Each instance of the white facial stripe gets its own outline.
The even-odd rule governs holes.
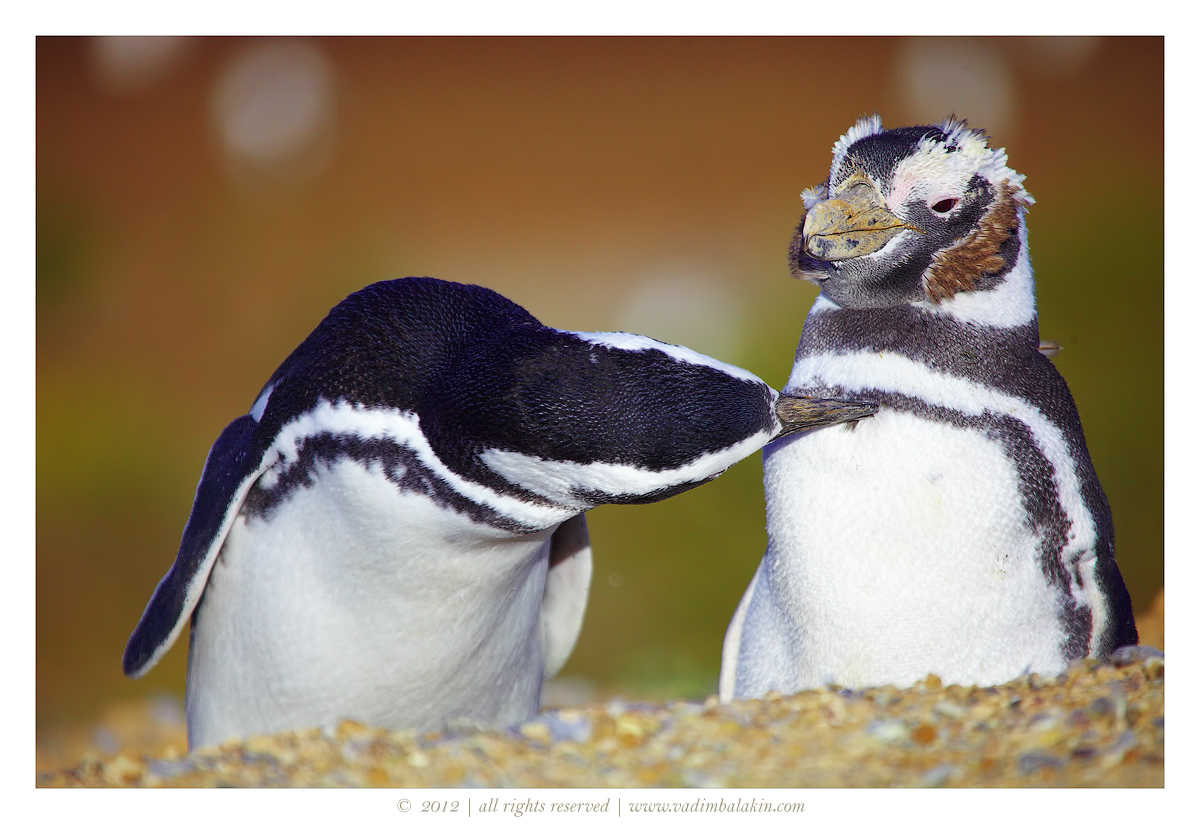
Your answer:
[[[888,209],[897,214],[905,214],[907,203],[911,201],[926,201],[963,196],[965,187],[980,162],[979,156],[968,156],[963,152],[948,153],[942,145],[929,141],[924,141],[917,152],[902,159],[897,165],[891,179],[885,200]]]
[[[603,346],[607,348],[629,351],[643,351],[655,349],[666,354],[676,361],[708,367],[742,380],[756,384],[762,383],[761,379],[746,370],[723,362],[681,346],[664,343],[641,335],[623,332],[593,333],[565,332],[591,344]]]
[[[288,424],[280,432],[266,456],[272,467],[263,477],[262,482],[268,488],[276,482],[281,471],[298,457],[299,450],[307,438],[324,433],[350,435],[365,439],[385,439],[413,450],[419,460],[460,495],[522,524],[541,529],[557,524],[579,511],[579,507],[566,511],[513,498],[457,475],[438,458],[421,430],[417,413],[407,411],[360,408],[344,401],[331,403],[323,399],[313,410]]]
[[[840,354],[824,353],[804,358],[795,362],[787,389],[807,388],[816,384],[837,385],[852,394],[856,391],[871,390],[900,393],[971,416],[979,416],[988,412],[1013,418],[1025,424],[1053,470],[1060,503],[1073,528],[1060,556],[1067,567],[1077,553],[1091,553],[1096,539],[1095,525],[1083,499],[1069,450],[1060,430],[1035,407],[1022,399],[972,381],[944,374],[894,352],[858,352]],[[1098,587],[1093,574],[1085,579],[1082,591],[1071,578],[1070,584],[1073,597],[1083,605],[1099,604]],[[1095,621],[1092,642],[1094,647],[1102,622]]]
[[[917,151],[899,162],[890,182],[885,201],[891,211],[902,215],[905,202],[916,200],[932,201],[950,197],[961,197],[972,176],[978,174],[995,187],[1005,180],[1015,188],[1018,202],[1028,205],[1034,202],[1023,187],[1024,176],[1008,169],[1006,152],[1002,149],[990,150],[980,137],[959,143],[958,151],[948,152],[945,144],[928,139],[922,141]]]
[[[572,494],[573,490],[594,491],[609,495],[627,495],[642,496],[683,484],[702,481],[722,472],[733,464],[760,449],[772,438],[775,432],[759,432],[723,450],[705,454],[689,464],[673,469],[657,471],[627,465],[596,462],[587,464],[565,461],[555,461],[498,449],[488,449],[480,457],[487,466],[511,482],[568,508],[583,509],[588,507]]]

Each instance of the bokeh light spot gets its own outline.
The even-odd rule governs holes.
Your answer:
[[[181,65],[191,43],[191,38],[177,36],[111,36],[92,38],[90,51],[95,80],[100,87],[113,94],[133,94],[147,90],[164,81]]]
[[[283,40],[255,43],[234,58],[218,81],[214,99],[213,112],[224,150],[235,163],[247,164],[259,170],[289,172],[310,166],[314,155],[331,132],[334,119],[334,76],[329,62],[321,50],[308,42]]]
[[[986,128],[990,134],[1007,134],[1016,126],[1017,108],[1013,77],[1006,57],[989,41],[963,38],[915,38],[906,40],[899,51],[897,73],[907,112],[905,120],[923,124],[937,123],[952,113],[967,118],[972,125]]]

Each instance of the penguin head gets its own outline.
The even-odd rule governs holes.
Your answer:
[[[1005,150],[989,148],[985,134],[952,117],[937,125],[884,130],[879,115],[862,118],[833,146],[833,161],[827,182],[802,193],[806,212],[796,230],[790,250],[790,264],[793,275],[819,283],[825,296],[843,308],[868,309],[911,303],[935,306],[966,292],[994,289],[1015,266],[1024,247],[1024,211],[1033,201],[1023,187],[1024,177],[1008,168]]]

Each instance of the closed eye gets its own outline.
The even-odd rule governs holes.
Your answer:
[[[944,214],[950,212],[958,202],[958,198],[948,198],[939,201],[931,206],[931,209],[935,212]]]

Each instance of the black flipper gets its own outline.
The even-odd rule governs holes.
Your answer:
[[[253,443],[253,434],[259,424],[247,414],[229,424],[210,449],[175,562],[156,588],[126,647],[123,659],[123,671],[131,678],[139,678],[153,667],[174,642],[199,600],[219,551],[249,489],[264,470],[264,450]]]

